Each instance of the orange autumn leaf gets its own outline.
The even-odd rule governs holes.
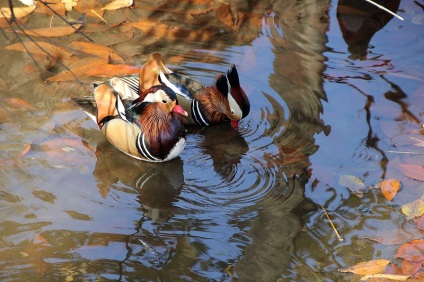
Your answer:
[[[59,0],[49,0],[47,6],[48,4],[48,7],[42,3],[41,2],[37,2],[37,8],[35,11],[36,13],[40,13],[50,15],[52,16],[55,15],[55,11],[58,15],[65,16],[65,7],[63,3]],[[51,9],[47,8],[50,7]]]
[[[395,179],[389,179],[385,180],[380,183],[380,187],[382,191],[383,194],[387,200],[392,201],[392,199],[393,199],[400,188],[400,184],[399,180]]]
[[[413,240],[400,246],[397,251],[396,254],[396,258],[400,258],[411,261],[419,262],[423,263],[424,261],[424,239],[416,239],[418,240]]]
[[[415,179],[415,180],[424,181],[424,166],[407,164],[399,164],[399,168],[401,171],[403,173],[408,177]]]
[[[93,13],[93,9],[98,15],[103,16],[104,12],[104,10],[102,10],[102,4],[96,0],[85,0],[83,1],[79,1],[75,7],[73,8],[76,10],[81,13],[85,13],[88,15],[86,16],[99,17]]]
[[[82,25],[83,24],[76,24],[71,27],[72,26],[66,26],[54,27],[44,28],[28,29],[24,30],[24,32],[20,30],[15,31],[22,34],[25,32],[26,36],[43,37],[57,37],[69,35],[77,31]]]
[[[421,269],[423,261],[414,261],[404,260],[401,267],[403,275],[404,274],[409,275],[411,276],[418,272]]]
[[[38,234],[36,234],[32,242],[34,243],[32,244],[40,245],[44,245],[51,246],[51,245],[42,235]]]
[[[116,54],[114,50],[111,48],[104,46],[92,43],[75,41],[76,42],[71,42],[72,45],[74,49],[85,53],[101,57],[108,58],[114,62],[117,63],[124,63],[124,62],[123,58]]]
[[[96,66],[96,68],[89,69],[86,75],[90,76],[99,77],[104,77],[121,76],[125,75],[136,74],[139,72],[139,68],[137,67],[124,64],[112,65],[114,64],[103,64]]]
[[[109,60],[106,58],[93,58],[89,57],[91,58],[86,58],[78,61],[78,62],[71,66],[69,66],[70,70],[51,77],[46,80],[52,82],[72,81],[76,79],[75,76],[79,78],[86,77],[88,72],[92,69],[97,68],[102,65],[106,64]]]
[[[17,7],[13,8],[13,13],[15,17],[15,18],[19,18],[24,17],[32,12],[33,12],[36,7],[35,5],[33,6],[21,7]],[[6,18],[10,19],[12,14],[10,8],[8,7],[4,7],[0,8],[0,18]]]
[[[31,144],[28,144],[22,152],[21,151],[20,157],[22,157],[26,155],[30,150],[31,148]]]
[[[1,101],[3,102],[9,106],[11,108],[13,108],[19,110],[30,111],[35,110],[35,107],[30,104],[27,102],[19,98],[6,98]]]
[[[102,10],[115,10],[123,8],[129,7],[133,4],[133,0],[116,0],[110,3],[109,3],[102,8]]]
[[[68,58],[72,56],[72,53],[69,52],[59,47],[52,44],[45,42],[40,41],[36,42],[25,42],[25,47],[20,43],[16,43],[5,47],[4,49],[9,50],[24,52],[27,52],[26,48],[32,54],[48,55],[47,54],[47,53],[54,57],[56,59]]]
[[[389,263],[389,260],[380,259],[378,260],[372,260],[364,262],[359,263],[349,268],[341,269],[340,272],[351,272],[357,274],[365,275],[370,274],[374,274],[381,273]]]

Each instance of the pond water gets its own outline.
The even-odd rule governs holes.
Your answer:
[[[423,233],[408,221],[401,211],[402,205],[423,196],[423,183],[406,177],[398,168],[399,162],[423,166],[424,58],[424,15],[421,1],[402,1],[397,12],[405,21],[390,17],[376,9],[369,15],[354,5],[356,1],[305,1],[230,1],[232,9],[220,1],[135,1],[135,7],[107,12],[103,15],[111,29],[103,32],[85,32],[95,43],[111,47],[130,65],[142,65],[151,52],[161,52],[171,68],[208,84],[212,83],[217,73],[224,72],[233,63],[237,64],[241,83],[251,102],[251,111],[236,131],[226,124],[207,128],[189,127],[187,145],[180,158],[166,163],[156,164],[137,161],[121,153],[108,143],[92,122],[69,98],[87,95],[90,83],[103,78],[84,77],[79,81],[45,83],[28,54],[3,49],[19,41],[14,34],[6,31],[7,38],[0,34],[0,149],[0,280],[95,281],[351,281],[355,276],[337,270],[368,260],[383,258],[391,260],[399,244],[423,237]],[[392,202],[386,200],[379,189],[371,189],[387,177],[401,180],[402,188]],[[64,23],[58,18],[36,13],[29,16],[25,28],[48,26],[49,21]],[[44,74],[49,77],[64,70],[45,55],[36,55]],[[85,41],[80,33],[44,40],[66,49],[74,41]],[[145,17],[157,24],[147,32],[118,24],[137,21]],[[344,184],[355,177],[370,189],[352,191]],[[339,240],[322,208],[326,209],[343,240]],[[98,18],[87,16],[87,23],[103,24]],[[73,10],[66,16],[76,19],[80,14]],[[176,27],[162,32],[163,25]],[[186,36],[174,32],[179,29],[185,30]],[[79,60],[89,55],[77,54]],[[224,23],[233,19],[233,26]]]

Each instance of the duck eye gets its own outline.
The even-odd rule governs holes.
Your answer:
[[[166,104],[168,102],[166,100],[162,100],[162,103]]]
[[[231,109],[231,114],[235,115],[234,114],[236,113],[232,110]]]

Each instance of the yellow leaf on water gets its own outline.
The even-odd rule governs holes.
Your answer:
[[[408,217],[406,218],[410,219],[424,215],[424,201],[420,199],[418,199],[410,203],[403,205],[401,209],[402,213],[403,213]]]
[[[400,188],[400,184],[399,180],[395,179],[388,179],[386,180],[385,180],[380,183],[380,187],[382,191],[383,194],[387,200],[392,201],[397,192]]]
[[[122,8],[130,7],[133,3],[133,0],[116,0],[112,2],[103,7],[102,10],[116,10]]]
[[[16,18],[20,18],[25,16],[33,12],[36,7],[35,4],[34,6],[24,7],[17,7],[13,8],[13,13],[15,17]],[[0,18],[11,18],[11,11],[9,7],[2,7],[4,8],[0,8]]]
[[[355,265],[352,267],[339,270],[341,272],[351,272],[356,274],[360,274],[364,275],[369,274],[374,274],[381,273],[385,268],[389,262],[389,261],[384,259],[380,259],[378,260],[372,260],[364,262],[359,263]]]

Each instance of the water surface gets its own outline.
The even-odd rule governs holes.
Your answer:
[[[200,29],[211,37],[203,40],[171,37],[172,33],[159,37],[155,28],[149,33],[134,29],[129,32],[119,25],[104,33],[86,33],[98,44],[113,47],[129,64],[142,65],[151,52],[161,52],[169,61],[169,67],[208,84],[212,83],[217,73],[225,71],[233,63],[237,64],[241,82],[251,102],[251,112],[235,131],[228,124],[206,128],[188,127],[188,144],[180,158],[164,164],[152,164],[134,160],[118,151],[106,141],[89,118],[71,102],[69,98],[88,94],[87,84],[102,78],[85,77],[79,82],[45,83],[27,54],[4,50],[5,46],[18,42],[13,34],[1,39],[0,76],[5,85],[0,85],[0,129],[1,133],[0,194],[0,276],[3,281],[37,279],[41,280],[208,281],[349,281],[353,277],[337,270],[362,261],[381,258],[392,259],[398,245],[423,235],[400,213],[400,206],[422,196],[423,183],[406,178],[395,166],[400,162],[422,164],[422,147],[415,146],[411,138],[424,139],[421,127],[423,108],[423,9],[414,2],[400,2],[399,13],[405,20],[383,19],[374,34],[359,45],[344,34],[346,25],[354,31],[359,23],[357,19],[343,19],[343,8],[349,7],[349,1],[307,1],[239,2],[240,23],[231,28],[202,14],[202,22],[193,23],[189,12],[225,9],[225,4],[169,1],[161,4],[138,2],[134,8],[105,13],[109,24],[148,18],[159,23],[192,30]],[[385,178],[403,179],[403,189],[393,202],[388,202],[377,189],[366,190],[360,198],[338,182],[344,176],[358,177],[370,188]],[[26,24],[27,29],[49,22],[50,17],[35,13]],[[61,65],[50,66],[45,56],[38,56],[48,77],[62,71]],[[60,46],[67,47],[71,41],[85,40],[80,34],[53,40]],[[327,209],[344,240],[338,240],[323,211],[322,206]],[[383,237],[382,244],[363,238],[372,236]],[[102,23],[99,19],[87,17],[87,22]],[[69,14],[75,18],[80,14],[75,11]],[[395,232],[394,239],[386,235]]]

